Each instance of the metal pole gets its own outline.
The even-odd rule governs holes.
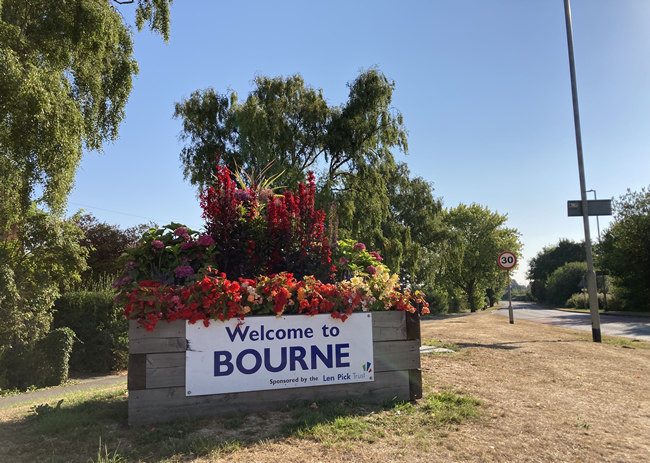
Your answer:
[[[602,257],[600,259],[600,263],[602,275],[602,286],[604,298],[604,311],[607,312],[608,310],[606,294],[605,275],[604,268],[602,264]],[[599,226],[599,216],[596,216],[597,222],[598,241],[599,243],[601,256],[602,256],[602,248],[601,237]],[[586,192],[594,192],[594,199],[597,200],[597,193],[595,189],[591,189]]]
[[[509,318],[510,324],[514,324],[514,319],[512,303],[511,292],[511,287],[510,272],[511,271],[507,270],[508,282],[509,306]]]
[[[577,153],[579,170],[581,196],[582,204],[586,254],[588,268],[587,277],[587,281],[589,296],[589,302],[592,325],[592,337],[594,342],[602,342],[598,304],[596,277],[593,265],[592,251],[589,226],[588,205],[586,191],[580,123],[575,65],[574,57],[571,14],[569,0],[564,0],[566,27],[570,69],[572,94]]]

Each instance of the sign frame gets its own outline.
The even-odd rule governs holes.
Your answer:
[[[505,270],[510,270],[514,268],[517,264],[517,257],[513,252],[507,251],[503,251],[505,252],[500,253],[498,257],[497,262],[500,267]],[[509,266],[504,266],[501,261],[503,256],[512,256],[513,258],[513,264]]]

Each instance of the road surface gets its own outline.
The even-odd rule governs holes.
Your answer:
[[[515,322],[520,319],[577,329],[592,332],[590,314],[563,311],[547,308],[533,303],[521,302],[512,302]],[[615,314],[600,314],[601,331],[602,335],[621,336],[650,342],[650,317],[638,317]],[[509,316],[507,302],[505,307],[496,311],[499,315]]]

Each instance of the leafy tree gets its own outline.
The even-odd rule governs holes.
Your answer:
[[[60,213],[73,186],[75,173],[84,149],[101,150],[104,142],[116,140],[118,127],[124,117],[124,109],[132,87],[132,79],[139,69],[133,55],[132,32],[115,6],[119,3],[134,3],[105,0],[42,0],[2,0],[0,4],[0,197],[0,232],[4,235],[26,215],[33,201],[56,213]],[[173,0],[138,0],[136,10],[136,25],[140,30],[147,24],[167,41],[169,30],[169,6]]]
[[[547,301],[552,304],[559,307],[564,307],[568,299],[575,293],[580,292],[579,284],[583,276],[586,277],[587,271],[587,262],[569,262],[556,269],[548,278],[546,282],[546,287]]]
[[[253,82],[255,87],[243,103],[239,103],[237,93],[219,94],[211,88],[194,92],[189,98],[175,104],[174,117],[183,120],[182,140],[187,142],[180,155],[186,180],[203,190],[210,182],[214,171],[215,153],[219,152],[224,163],[231,170],[259,169],[271,161],[275,162],[269,176],[285,170],[283,181],[291,188],[304,181],[308,170],[315,170],[320,162],[324,167],[323,190],[337,192],[346,188],[346,179],[371,165],[377,167],[382,161],[392,161],[391,148],[408,149],[405,130],[401,114],[390,106],[394,84],[375,68],[363,72],[349,85],[350,91],[348,100],[344,105],[329,107],[320,90],[307,85],[299,74],[287,77],[257,76]]]
[[[389,202],[389,212],[387,217],[382,223],[382,240],[377,247],[382,252],[390,268],[397,269],[400,273],[400,280],[412,286],[431,293],[435,283],[436,270],[440,264],[434,250],[441,238],[442,230],[441,218],[442,204],[441,200],[434,197],[432,184],[421,177],[412,177],[406,163],[398,163],[387,179],[387,191]]]
[[[603,246],[603,259],[604,267],[609,270],[619,290],[619,296],[623,297],[627,307],[637,310],[650,310],[650,189],[642,188],[640,192],[633,192],[629,190],[617,200],[614,201],[614,222],[604,235]]]
[[[537,300],[546,301],[546,284],[547,280],[552,273],[559,268],[569,262],[586,262],[585,246],[584,242],[578,243],[568,239],[560,239],[557,244],[544,247],[535,257],[530,260],[527,276],[530,280],[534,280],[530,291]]]
[[[519,255],[522,246],[519,239],[520,233],[515,229],[506,227],[507,215],[501,215],[477,204],[467,206],[461,203],[458,207],[443,211],[442,222],[444,229],[444,239],[439,242],[439,254],[443,262],[440,283],[447,287],[452,296],[456,290],[462,291],[472,312],[482,306],[488,289],[500,290],[505,286],[507,277],[505,272],[497,265],[497,256],[504,251],[509,251]]]
[[[85,250],[78,244],[82,236],[81,230],[70,221],[64,221],[33,206],[27,212],[26,218],[12,236],[6,236],[0,243],[0,356],[7,347],[16,343],[28,343],[39,338],[48,331],[51,319],[51,309],[61,290],[80,280],[80,274],[85,268]]]
[[[135,246],[144,233],[151,228],[155,228],[154,224],[147,225],[143,224],[125,229],[103,222],[99,222],[91,213],[75,216],[74,223],[83,231],[83,237],[80,241],[80,245],[87,250],[88,254],[86,261],[88,268],[81,277],[87,281],[99,278],[103,275],[114,275],[123,270],[123,266],[118,260],[125,250]]]

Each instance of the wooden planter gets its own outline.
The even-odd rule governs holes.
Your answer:
[[[375,379],[371,382],[344,384],[185,397],[185,375],[186,321],[159,322],[153,332],[146,332],[143,326],[134,321],[130,321],[129,336],[130,343],[129,352],[128,385],[129,393],[128,416],[129,425],[167,421],[177,418],[190,418],[238,413],[257,412],[276,409],[287,403],[297,400],[313,401],[326,399],[341,400],[347,398],[358,398],[368,402],[378,402],[386,400],[416,400],[422,397],[420,361],[420,321],[417,313],[391,311],[387,312],[373,312],[373,342]]]

